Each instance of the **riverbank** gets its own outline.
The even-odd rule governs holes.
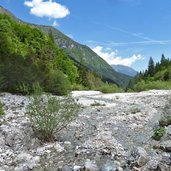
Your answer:
[[[26,107],[29,103],[29,98],[25,96],[18,96],[7,93],[1,93],[0,98],[1,102],[4,104],[5,114],[0,120],[0,170],[11,171],[25,171],[29,170],[42,171],[52,171],[61,170],[66,171],[73,170],[77,171],[82,170],[92,171],[97,170],[105,171],[116,170],[145,170],[143,171],[159,169],[163,171],[171,169],[171,160],[170,156],[171,148],[171,126],[166,127],[166,135],[159,141],[152,140],[153,130],[158,126],[159,118],[163,115],[165,106],[171,96],[171,92],[164,90],[153,90],[151,91],[136,93],[127,93],[105,94],[95,91],[75,91],[72,93],[73,97],[77,98],[82,107],[82,109],[77,119],[70,124],[68,128],[55,135],[56,137],[56,142],[50,143],[41,143],[35,136],[29,120],[26,116]]]

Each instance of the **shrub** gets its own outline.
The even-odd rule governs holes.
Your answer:
[[[156,128],[154,131],[154,133],[152,137],[152,138],[158,141],[163,137],[166,131],[164,127],[158,127],[160,128]]]
[[[116,84],[110,84],[106,83],[104,84],[97,89],[98,90],[102,92],[103,93],[116,93],[123,92],[123,90],[115,85]]]
[[[43,88],[40,86],[39,82],[34,82],[36,83],[33,83],[32,87],[32,91],[34,96],[41,96],[43,92]]]
[[[41,140],[46,141],[53,141],[54,139],[54,133],[58,132],[67,126],[77,115],[79,110],[79,106],[74,99],[70,96],[65,97],[60,100],[60,98],[59,97],[47,96],[43,95],[45,96],[33,96],[33,102],[28,106],[27,111],[27,112],[36,134]]]
[[[48,83],[47,90],[47,91],[53,93],[51,94],[60,95],[66,95],[70,92],[71,88],[70,82],[68,80],[63,73],[64,72],[62,72],[58,70],[54,70],[56,71],[51,71],[51,73],[49,75],[49,79],[47,85]]]
[[[21,94],[26,95],[30,94],[30,90],[31,92],[29,85],[22,83],[20,84],[16,87],[16,89],[17,93]]]
[[[4,112],[3,105],[0,101],[0,116],[4,115],[5,113]]]
[[[165,81],[145,81],[147,82],[143,81],[142,81],[138,82],[138,83],[134,85],[133,90],[138,92],[143,91],[154,89],[160,90],[161,89],[165,89],[163,90],[167,89],[171,89],[171,82],[167,81],[169,82]]]
[[[72,84],[72,88],[70,89],[75,90],[80,90],[78,91],[83,90],[87,90],[89,89],[80,84]]]
[[[4,84],[3,86],[4,83],[3,78],[4,77],[0,76],[0,93],[3,89]],[[1,76],[1,72],[0,74]]]

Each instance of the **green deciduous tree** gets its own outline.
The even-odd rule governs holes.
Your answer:
[[[26,92],[31,93],[33,91],[32,88],[34,83],[37,82],[41,85],[42,88],[51,92],[62,94],[66,94],[70,86],[70,82],[75,83],[78,77],[77,67],[74,64],[63,52],[63,51],[57,48],[54,42],[52,33],[46,34],[35,28],[33,28],[26,24],[18,23],[5,14],[0,14],[0,67],[1,89],[4,91],[8,91],[14,93],[21,93]],[[54,83],[49,86],[49,82]],[[58,87],[53,87],[56,85]]]

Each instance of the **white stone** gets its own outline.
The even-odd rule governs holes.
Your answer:
[[[65,151],[64,146],[63,148],[60,144],[56,143],[55,142],[54,148],[55,148],[57,152],[61,153],[61,152]]]
[[[82,166],[77,166],[75,165],[73,169],[75,171],[80,171],[81,167]]]
[[[71,146],[71,142],[69,141],[65,141],[64,144],[69,146],[70,144]]]
[[[20,165],[24,165],[28,167],[29,169],[33,169],[36,165],[36,164],[35,160],[33,156],[27,153],[23,152],[24,153],[20,153],[17,157],[16,160],[19,164],[20,162]]]
[[[96,161],[92,161],[87,159],[87,161],[85,163],[85,171],[98,171],[99,170],[95,162]]]

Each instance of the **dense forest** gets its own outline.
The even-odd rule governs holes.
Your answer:
[[[85,67],[80,64],[79,66],[74,63],[62,50],[57,47],[54,41],[51,30],[46,34],[38,29],[22,23],[18,23],[9,16],[5,14],[0,14],[0,90],[9,92],[14,93],[29,94],[33,92],[35,86],[40,86],[44,91],[53,93],[54,94],[63,95],[67,94],[70,90],[75,89],[98,89],[103,91],[107,91],[107,89],[113,91],[123,91],[115,85],[102,82],[101,78],[95,73],[89,70]]]
[[[153,89],[170,89],[171,87],[171,59],[167,58],[166,58],[164,54],[162,54],[160,62],[155,63],[152,57],[150,57],[148,64],[148,69],[142,72],[139,72],[136,77],[129,82],[127,89],[127,91],[141,91]]]
[[[0,70],[1,90],[15,93],[19,92],[23,93],[27,93],[31,92],[34,85],[38,83],[42,88],[49,92],[63,94],[69,89],[69,82],[74,83],[78,76],[78,72],[72,61],[59,49],[55,45],[52,40],[50,36],[44,34],[36,28],[32,28],[26,25],[17,23],[10,18],[9,16],[5,15],[0,15],[0,59],[1,63],[0,66]]]

